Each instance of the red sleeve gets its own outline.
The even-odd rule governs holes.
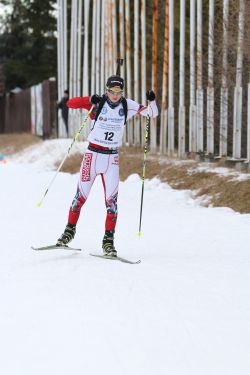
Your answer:
[[[87,110],[91,110],[90,109],[92,105],[90,102],[90,97],[88,96],[84,96],[86,97],[76,97],[72,98],[67,101],[67,106],[70,108],[76,109],[79,108],[83,108]]]
[[[67,106],[74,109],[81,108],[88,110],[90,110],[92,106],[92,105],[90,101],[90,97],[88,96],[84,96],[86,97],[78,97],[72,98],[67,101]],[[95,116],[94,115],[93,110],[91,114],[90,113],[90,118],[93,120]]]

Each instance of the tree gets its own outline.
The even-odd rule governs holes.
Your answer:
[[[57,55],[55,31],[56,29],[56,20],[53,12],[56,0],[7,0],[4,4],[12,6],[13,12],[6,19],[4,23],[4,28],[0,37],[0,63],[3,63],[5,67],[6,83],[6,89],[9,90],[17,86],[24,88],[37,83],[52,76],[56,76],[56,67]]]

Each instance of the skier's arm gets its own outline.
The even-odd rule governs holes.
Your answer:
[[[146,95],[149,102],[149,111],[148,111],[147,107],[134,101],[130,99],[127,99],[128,107],[128,114],[127,119],[129,119],[133,117],[134,115],[139,114],[143,116],[147,116],[149,112],[149,115],[151,117],[157,117],[158,115],[158,110],[155,99],[155,94],[151,91],[147,91]]]
[[[72,98],[67,101],[67,105],[69,108],[76,109],[80,108],[85,109],[89,111],[94,103],[91,102],[91,98],[93,97],[87,96],[83,97],[76,97]],[[93,120],[95,116],[93,110],[90,115],[90,118]]]
[[[158,108],[155,100],[149,102],[149,116],[154,118],[158,116]],[[147,116],[148,112],[148,111],[147,107],[140,105],[140,109],[139,109],[138,113],[143,116]]]
[[[84,96],[86,97],[76,97],[72,98],[67,101],[67,105],[68,107],[73,109],[82,108],[87,110],[91,110],[90,109],[92,105],[90,101],[90,97],[88,96]]]

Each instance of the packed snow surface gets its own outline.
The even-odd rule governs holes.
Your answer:
[[[141,184],[139,175],[131,175],[125,182],[121,182],[119,196],[119,216],[116,233],[116,245],[119,255],[133,260],[142,259],[141,265],[132,265],[90,257],[89,252],[101,252],[101,242],[104,230],[105,210],[101,180],[97,178],[88,200],[83,208],[72,246],[83,248],[82,253],[62,251],[35,252],[29,247],[53,244],[62,232],[67,221],[68,210],[76,189],[78,176],[60,172],[40,208],[35,205],[40,200],[55,172],[48,167],[67,151],[68,142],[50,141],[52,146],[38,145],[24,155],[0,165],[1,244],[0,249],[0,373],[4,375],[167,375],[248,375],[250,371],[250,215],[240,215],[227,208],[203,208],[192,197],[188,191],[177,191],[155,179],[145,182],[145,188],[141,239],[137,235],[139,219]]]

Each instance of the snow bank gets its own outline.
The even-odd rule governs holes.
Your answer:
[[[36,169],[43,170],[54,170],[54,164],[63,160],[68,151],[73,139],[56,139],[54,140],[47,140],[42,143],[37,145],[33,145],[27,148],[23,151],[19,153],[12,156],[10,160],[20,164],[26,164],[31,163]],[[70,152],[70,155],[74,155],[76,153],[83,153],[87,146],[87,142],[75,142]]]

